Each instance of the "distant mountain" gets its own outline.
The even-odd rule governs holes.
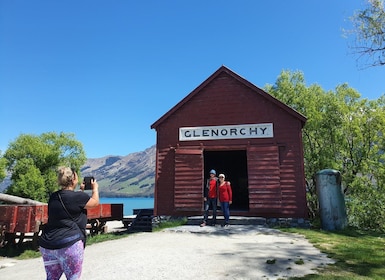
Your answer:
[[[7,187],[11,185],[10,175],[9,175],[1,182],[0,187],[0,193],[3,193],[7,188]]]
[[[86,163],[80,168],[82,177],[89,176],[94,176],[98,182],[100,195],[102,197],[153,197],[154,193],[155,179],[155,158],[156,148],[155,145],[141,152],[137,152],[129,154],[126,156],[106,156],[101,158],[87,159]],[[11,183],[9,176],[0,184],[0,192],[3,192]]]
[[[81,173],[83,177],[88,176],[94,176],[98,182],[99,188],[100,196],[105,197],[151,197],[154,195],[155,177],[155,154],[156,148],[155,145],[141,152],[132,153],[126,156],[108,156],[100,158],[91,159],[87,159],[85,165],[81,167]]]

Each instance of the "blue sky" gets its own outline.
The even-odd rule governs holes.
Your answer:
[[[353,28],[348,19],[354,11],[363,7],[364,0],[271,0],[267,1],[245,0],[234,1],[220,0],[170,1],[166,0],[130,1],[126,0],[104,1],[0,0],[0,149],[3,153],[10,143],[22,133],[38,135],[49,131],[72,133],[83,145],[88,158],[95,158],[110,155],[123,155],[144,150],[156,143],[156,132],[150,129],[151,125],[220,67],[224,65],[262,89],[266,84],[274,84],[282,70],[303,71],[307,85],[316,83],[326,90],[334,89],[339,84],[346,83],[360,93],[363,98],[376,99],[385,93],[385,66],[360,70],[357,59],[350,48],[351,40],[344,38],[342,30]]]

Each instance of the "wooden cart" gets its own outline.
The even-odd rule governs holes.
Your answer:
[[[27,239],[32,241],[34,247],[36,247],[39,233],[48,220],[48,207],[45,203],[41,205],[0,205],[0,247],[2,247],[9,243],[14,244],[22,243]],[[92,235],[107,232],[106,222],[109,221],[118,220],[122,221],[123,217],[123,204],[100,204],[99,206],[87,210],[87,216],[88,222],[87,227]]]
[[[123,204],[100,204],[97,207],[87,210],[87,214],[88,222],[87,228],[90,230],[90,234],[93,235],[101,233],[107,233],[106,221],[112,221],[116,220],[121,221],[123,220]]]
[[[37,243],[37,238],[42,225],[48,222],[48,216],[47,205],[0,205],[0,245],[1,247],[5,246],[8,242],[16,243],[16,239],[20,244],[26,239],[32,239],[36,247]]]

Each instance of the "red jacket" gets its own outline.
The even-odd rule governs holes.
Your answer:
[[[218,178],[216,177],[212,178],[207,179],[205,188],[204,189],[204,197],[207,198],[217,198],[218,196],[218,184],[219,186]]]
[[[220,202],[227,202],[232,201],[232,191],[230,183],[231,182],[225,181],[223,185],[219,185],[219,198]]]

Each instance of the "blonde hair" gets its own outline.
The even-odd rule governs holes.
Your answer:
[[[63,187],[67,187],[71,185],[74,178],[74,173],[72,169],[68,167],[66,167],[62,166],[64,167],[59,167],[57,171],[58,175],[58,184]]]

